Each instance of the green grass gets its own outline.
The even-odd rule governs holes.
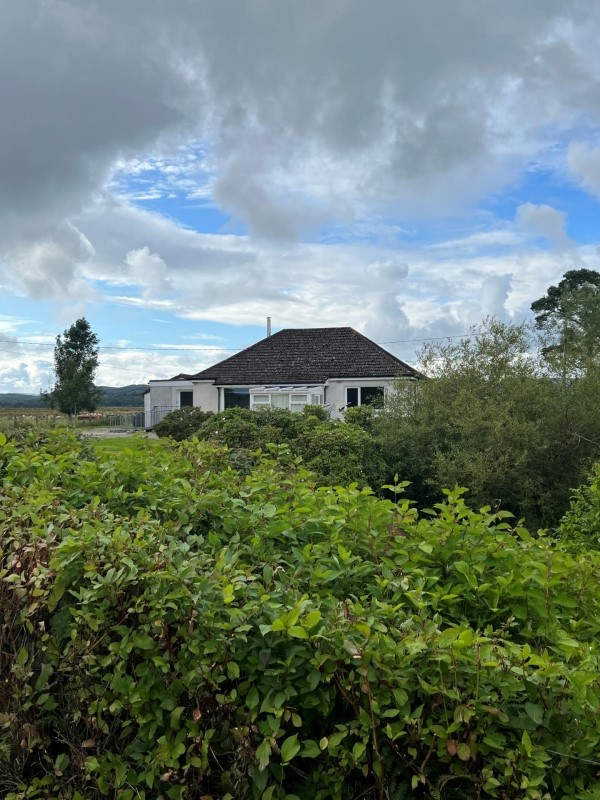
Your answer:
[[[159,440],[155,439],[149,439],[143,436],[133,434],[129,436],[109,437],[105,438],[95,437],[89,437],[88,441],[95,450],[99,452],[110,453],[119,453],[128,450],[137,451],[144,450],[157,444]]]

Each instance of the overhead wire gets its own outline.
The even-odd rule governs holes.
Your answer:
[[[239,352],[247,348],[237,348],[223,347],[218,345],[212,346],[200,346],[196,347],[188,346],[184,347],[178,346],[163,346],[157,347],[106,345],[100,345],[98,350],[125,351],[156,352],[201,352],[206,351]],[[433,337],[425,337],[409,339],[384,341],[375,343],[380,345],[393,344],[400,344],[443,340],[470,337],[476,335],[475,333],[463,333],[459,334]],[[20,344],[27,346],[54,347],[55,343],[29,341],[25,340],[4,339],[0,339],[0,343]],[[0,350],[0,352],[11,352],[7,350]]]

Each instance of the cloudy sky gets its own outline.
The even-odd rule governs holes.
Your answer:
[[[413,364],[422,339],[462,334],[486,315],[521,320],[532,303],[569,268],[600,268],[600,4],[576,0],[375,0],[17,0],[0,2],[0,391],[36,392],[52,382],[52,348],[55,336],[84,314],[102,342],[99,384],[124,385],[202,368],[265,336],[265,317],[272,316],[274,331],[284,327],[351,325]]]

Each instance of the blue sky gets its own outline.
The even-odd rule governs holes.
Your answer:
[[[488,314],[512,321],[529,317],[529,305],[568,269],[599,265],[600,131],[600,9],[567,0],[490,2],[381,0],[376,6],[343,0],[203,3],[130,0],[125,5],[88,0],[25,0],[5,7],[0,38],[0,220],[0,391],[36,392],[52,384],[52,347],[56,336],[83,314],[101,339],[99,384],[124,385],[201,369],[262,338],[269,315],[274,328],[351,325],[414,364],[421,340],[462,334]]]

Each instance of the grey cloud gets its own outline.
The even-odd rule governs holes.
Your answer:
[[[494,316],[500,319],[507,318],[506,302],[508,298],[512,285],[512,275],[511,274],[488,276],[482,283],[480,292],[481,312],[481,317]]]
[[[265,236],[289,236],[320,213],[350,213],[358,198],[399,202],[407,212],[413,202],[457,202],[467,182],[472,190],[501,178],[507,148],[524,158],[538,146],[536,134],[583,111],[595,117],[600,84],[577,45],[598,31],[598,11],[573,0],[509,0],[505,3],[433,0],[383,0],[375,5],[339,0],[325,4],[312,0],[296,4],[267,0],[253,3],[181,0],[167,5],[157,0],[21,0],[17,4],[5,0],[0,35],[0,96],[3,100],[0,146],[0,211],[13,236],[47,235],[56,223],[79,212],[103,183],[116,161],[155,148],[168,149],[192,133],[212,145],[217,195],[222,205]],[[298,202],[280,202],[294,188]]]
[[[600,148],[591,146],[589,143],[577,141],[570,144],[567,157],[568,165],[571,172],[585,190],[599,198],[600,198]]]

